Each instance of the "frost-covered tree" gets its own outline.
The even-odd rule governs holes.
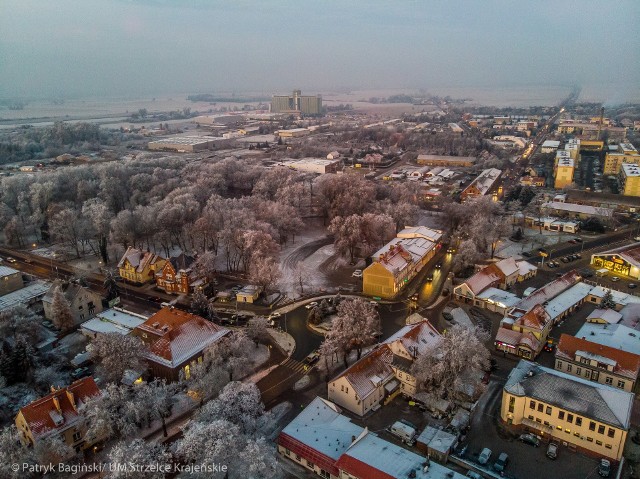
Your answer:
[[[613,297],[611,290],[606,290],[605,294],[604,294],[600,304],[601,309],[614,309],[614,311],[616,307],[616,303]]]
[[[53,434],[38,441],[34,448],[34,454],[38,463],[43,464],[58,464],[67,461],[76,454],[73,448],[66,444],[59,434]]]
[[[122,378],[125,371],[130,370],[141,372],[146,369],[144,358],[145,347],[143,342],[136,336],[128,335],[124,336],[118,333],[107,333],[98,336],[86,347],[91,355],[99,364],[99,376],[109,382],[119,382]]]
[[[248,338],[252,340],[257,348],[260,341],[265,341],[270,338],[269,331],[269,325],[268,320],[264,317],[256,317],[249,320],[245,329],[245,332]]]
[[[249,268],[249,278],[251,282],[258,286],[263,290],[268,292],[273,289],[280,279],[281,273],[279,265],[277,261],[270,257],[254,257]]]
[[[327,230],[334,236],[334,242],[337,252],[342,255],[348,254],[352,265],[356,256],[357,250],[363,243],[366,237],[364,226],[364,222],[362,216],[356,215],[352,215],[347,217],[339,216],[334,217]]]
[[[480,258],[480,254],[474,241],[468,239],[461,242],[459,247],[453,259],[452,268],[454,272],[459,273],[474,265]]]
[[[148,441],[141,439],[135,439],[131,441],[121,441],[115,444],[109,452],[108,456],[110,464],[121,464],[125,465],[132,464],[138,465],[153,464],[161,464],[171,468],[172,456],[165,446],[156,442]],[[164,472],[149,468],[149,470],[141,470],[135,472],[135,477],[143,479],[162,479],[166,476]],[[108,472],[106,477],[110,479],[130,479],[132,476],[132,470],[121,470],[115,467],[114,470]]]
[[[236,332],[223,338],[215,343],[212,347],[207,350],[205,356],[211,359],[213,365],[220,370],[227,372],[229,381],[243,376],[251,371],[251,363],[249,355],[253,348],[251,340],[243,333]]]
[[[190,370],[189,378],[181,377],[181,382],[186,385],[191,398],[199,402],[201,407],[204,403],[205,399],[218,395],[220,392],[229,381],[229,376],[227,372],[217,366],[217,361],[213,361],[211,356],[206,355],[203,361],[194,365]]]
[[[192,296],[192,299],[190,308],[193,313],[202,317],[207,318],[209,315],[209,301],[205,294],[200,291],[195,291]]]
[[[75,325],[73,317],[69,303],[65,297],[60,285],[57,285],[54,290],[51,307],[52,311],[52,321],[54,325],[62,331],[66,331],[74,327]]]
[[[266,479],[280,479],[284,477],[283,471],[276,458],[275,448],[262,437],[255,439],[249,439],[241,455],[241,460],[236,469],[235,468],[231,477],[235,476],[239,478]]]
[[[21,466],[17,472],[10,468],[12,464],[26,464],[31,465],[35,464],[35,460],[32,449],[22,446],[18,437],[18,431],[14,425],[6,426],[0,430],[0,477],[10,479],[19,479],[32,477],[36,476],[27,471],[23,471]]]
[[[295,285],[295,287],[300,295],[304,294],[305,287],[308,287],[311,281],[311,274],[302,261],[298,261],[294,266],[291,274]]]
[[[360,359],[363,348],[375,343],[378,337],[381,333],[381,324],[379,315],[377,309],[367,301],[361,298],[348,298],[340,303],[337,308],[337,315],[332,325],[332,329],[338,329],[343,336],[347,339],[349,350],[356,350],[358,359]]]
[[[120,296],[119,286],[117,282],[115,272],[112,270],[107,270],[103,273],[105,278],[103,282],[103,286],[107,292],[106,300],[110,301]]]
[[[465,327],[460,325],[454,325],[446,332],[432,349],[417,357],[412,366],[412,374],[416,379],[419,390],[433,393],[442,398],[455,398],[463,385],[463,381],[470,381],[473,389],[479,385],[484,372],[490,368],[490,353],[481,342],[481,338],[485,338],[486,333],[479,330]]]
[[[166,425],[166,418],[170,417],[178,388],[178,383],[168,383],[164,380],[156,379],[150,382],[140,385],[135,388],[135,395],[136,401],[139,405],[143,406],[143,410],[147,412],[150,420],[158,419],[161,421],[164,437],[168,436]]]
[[[207,280],[207,282],[211,282],[215,279],[217,270],[216,269],[216,254],[212,251],[205,251],[197,257],[195,261],[193,266],[195,271],[198,276]]]

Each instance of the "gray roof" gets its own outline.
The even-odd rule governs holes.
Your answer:
[[[20,272],[18,270],[11,268],[7,266],[0,265],[0,278],[13,275]]]
[[[634,395],[628,392],[601,384],[589,381],[551,369],[543,367],[522,359],[519,364],[513,369],[504,387],[505,391],[514,395],[530,397],[592,419],[623,429],[629,428]]]
[[[26,304],[35,299],[44,295],[50,287],[50,283],[41,281],[36,281],[31,283],[23,288],[3,296],[0,296],[0,311],[8,310],[20,305]]]

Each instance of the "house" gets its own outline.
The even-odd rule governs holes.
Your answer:
[[[118,333],[122,335],[128,335],[138,326],[145,322],[149,318],[138,314],[118,308],[112,308],[99,313],[93,318],[81,324],[80,328],[80,332],[86,336],[95,339],[99,334],[114,333]]]
[[[0,312],[7,311],[21,305],[36,307],[44,296],[50,289],[50,283],[42,281],[33,281],[26,286],[10,293],[0,296]]]
[[[610,309],[603,309],[597,308],[586,317],[586,322],[590,323],[605,324],[616,324],[620,322],[622,318],[622,314],[614,310]]]
[[[494,262],[477,272],[460,285],[454,288],[454,296],[457,301],[463,301],[467,303],[472,303],[477,306],[481,306],[483,303],[475,298],[482,293],[485,289],[499,287],[504,281],[504,275]]]
[[[261,287],[254,285],[246,285],[236,293],[236,301],[239,302],[250,303],[254,303],[259,297],[261,293],[262,289]]]
[[[390,396],[401,393],[413,397],[416,393],[416,380],[411,374],[411,366],[416,356],[430,353],[437,345],[441,339],[441,334],[425,319],[424,321],[405,326],[339,375],[331,380],[328,385],[328,399],[346,409],[361,416],[380,408],[382,403]]]
[[[12,268],[6,266],[0,265],[0,296],[6,295],[22,288],[24,285],[21,272]]]
[[[396,237],[382,248],[372,255],[373,263],[363,271],[363,290],[364,294],[382,298],[394,298],[435,254],[440,246],[440,240],[443,232],[420,226],[418,227],[407,227],[398,233]]]
[[[150,317],[143,323],[135,328],[132,333],[143,341],[148,349],[145,356],[152,376],[172,381],[178,380],[181,372],[189,379],[191,366],[197,362],[202,362],[205,350],[231,332],[201,317],[170,307],[165,307]]]
[[[103,438],[91,437],[87,436],[88,422],[83,413],[84,406],[88,400],[101,394],[92,376],[86,377],[74,382],[69,386],[56,389],[52,385],[50,394],[31,403],[21,408],[15,418],[15,422],[22,445],[35,446],[41,441],[53,436],[61,437],[64,443],[79,452],[90,447]]]
[[[585,323],[578,331],[575,336],[603,346],[614,348],[631,353],[636,355],[640,355],[640,332],[634,328],[621,324],[607,324]]]
[[[329,153],[328,153],[326,158],[329,160],[335,160],[340,158],[341,156],[341,154],[337,151],[333,151]]]
[[[462,475],[413,452],[382,439],[374,433],[351,422],[337,405],[317,396],[306,408],[283,429],[276,440],[279,454],[325,479],[445,479],[463,479]]]
[[[620,311],[627,306],[640,303],[640,298],[634,295],[615,290],[609,289],[602,286],[596,286],[591,289],[587,298],[587,301],[594,304],[600,305],[607,292],[611,294],[612,299],[615,304],[615,310]]]
[[[623,350],[589,341],[587,337],[578,337],[562,334],[555,353],[555,369],[591,381],[616,387],[627,391],[636,392],[637,381],[640,370],[640,356]]]
[[[149,251],[144,251],[129,247],[126,251],[118,264],[118,268],[119,274],[125,281],[137,284],[144,284],[149,283],[155,280],[156,273],[160,272],[166,262],[165,259]]]
[[[70,307],[74,322],[77,325],[103,310],[102,301],[102,297],[94,291],[75,282],[55,280],[42,300],[45,317],[52,322],[54,318],[53,305],[53,299],[57,288],[61,288],[64,296]]]
[[[171,257],[164,265],[156,275],[156,285],[169,294],[181,294],[188,295],[198,288],[202,288],[206,283],[203,278],[198,278],[193,268],[195,257],[180,253],[179,255]]]
[[[503,389],[500,416],[503,423],[514,432],[529,431],[584,453],[617,461],[621,459],[630,424],[634,395],[626,391],[580,378],[527,361],[522,360],[511,372]]]
[[[428,425],[421,433],[416,440],[416,446],[418,450],[428,457],[443,463],[448,462],[449,453],[452,453],[458,441],[457,435],[451,433]]]
[[[499,184],[499,180],[502,174],[502,170],[491,168],[482,171],[462,192],[460,197],[462,202],[470,198],[479,197],[491,194],[495,202],[502,193],[502,188]]]
[[[546,341],[553,324],[549,315],[542,305],[537,305],[529,311],[517,319],[507,318],[503,319],[497,332],[494,344],[497,350],[503,351],[520,357],[529,358],[535,358],[541,351]]]

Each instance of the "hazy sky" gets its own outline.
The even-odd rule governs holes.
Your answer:
[[[565,85],[569,84],[596,85],[608,99],[622,100],[640,84],[640,1],[485,0],[409,1],[308,0],[57,0],[0,0],[0,97],[29,96],[128,96],[181,92],[262,91],[268,94],[300,88],[310,93],[334,89],[421,88],[456,86]]]

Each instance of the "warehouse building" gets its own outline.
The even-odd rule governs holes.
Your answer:
[[[186,152],[196,152],[211,149],[219,139],[214,137],[202,136],[183,136],[181,137],[166,138],[149,142],[148,147],[151,150]]]
[[[322,114],[322,98],[320,95],[310,96],[304,96],[301,94],[301,90],[294,90],[292,95],[283,96],[273,95],[271,103],[271,113],[286,113],[308,115],[318,115]]]

